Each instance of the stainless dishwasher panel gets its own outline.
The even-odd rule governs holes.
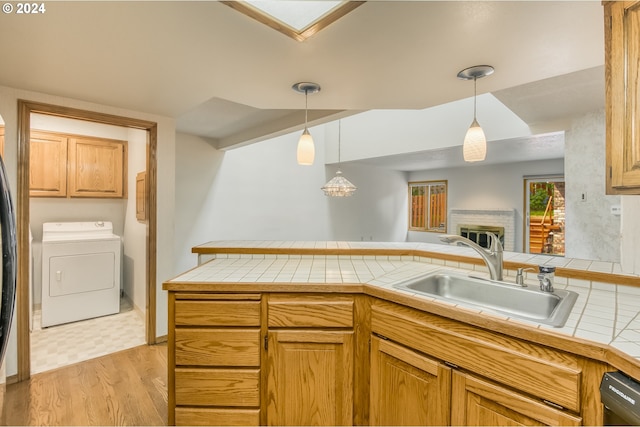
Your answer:
[[[640,383],[627,376],[621,372],[612,372],[604,374],[601,382],[600,389],[602,403],[605,404],[604,425],[640,425]]]

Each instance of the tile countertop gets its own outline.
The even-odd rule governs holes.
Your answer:
[[[194,248],[193,252],[200,253],[203,261],[213,258],[214,262],[207,262],[167,282],[234,283],[333,283],[363,283],[428,301],[438,301],[437,299],[393,288],[393,284],[439,269],[457,269],[467,273],[474,271],[474,275],[487,274],[487,269],[483,265],[411,255],[355,255],[291,254],[279,253],[294,249],[326,250],[337,249],[353,250],[362,249],[398,250],[411,249],[477,258],[477,253],[470,248],[435,244],[413,243],[330,242],[283,242],[221,241],[208,243]],[[539,329],[545,329],[565,335],[609,345],[640,362],[640,287],[610,282],[588,280],[555,275],[554,288],[575,291],[579,296],[564,327],[556,328],[519,319],[513,319],[495,312],[457,304],[455,307]],[[618,264],[596,261],[588,261],[541,255],[511,253],[505,252],[504,259],[531,264],[548,265],[611,274],[612,279],[621,275],[633,284],[638,277],[622,273]],[[528,272],[525,281],[529,286],[538,287],[538,281],[533,272]],[[505,269],[504,281],[515,283],[515,270]],[[223,248],[251,248],[251,253],[223,253],[219,251],[234,252]],[[260,254],[275,248],[277,253]],[[208,252],[215,247],[215,253]],[[439,300],[444,304],[452,304]]]

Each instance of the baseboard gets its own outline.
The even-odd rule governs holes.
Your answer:
[[[6,377],[6,384],[9,385],[18,383],[18,376],[16,373],[15,375],[11,375]]]
[[[164,336],[160,336],[156,337],[156,344],[165,343],[168,341],[168,336],[166,335],[162,335]]]

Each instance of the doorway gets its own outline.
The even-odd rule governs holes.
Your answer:
[[[30,204],[29,189],[30,135],[32,114],[39,114],[47,116],[53,116],[89,122],[142,130],[146,132],[146,177],[147,183],[145,187],[147,204],[145,270],[146,274],[145,323],[145,336],[147,344],[153,344],[156,340],[156,216],[157,208],[156,204],[157,172],[156,158],[157,148],[157,124],[153,122],[65,107],[28,101],[18,100],[18,179],[17,198],[18,276],[17,303],[18,364],[17,381],[29,379],[31,372],[31,356],[29,319],[29,280],[31,273],[29,266],[29,238]]]
[[[548,176],[524,177],[524,192],[525,220],[524,229],[525,239],[524,252],[535,254],[540,254],[564,256],[565,252],[565,188],[564,177],[559,175]]]

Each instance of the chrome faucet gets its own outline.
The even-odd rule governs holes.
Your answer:
[[[555,267],[541,266],[539,268],[539,273],[537,277],[540,283],[540,291],[546,292],[553,293],[554,291],[553,283],[555,274]]]
[[[489,270],[491,279],[500,281],[503,280],[503,247],[496,235],[487,231],[486,233],[490,238],[490,247],[488,251],[472,241],[461,236],[453,235],[445,235],[439,238],[441,241],[447,243],[455,243],[459,245],[467,246],[475,250],[481,256]]]

